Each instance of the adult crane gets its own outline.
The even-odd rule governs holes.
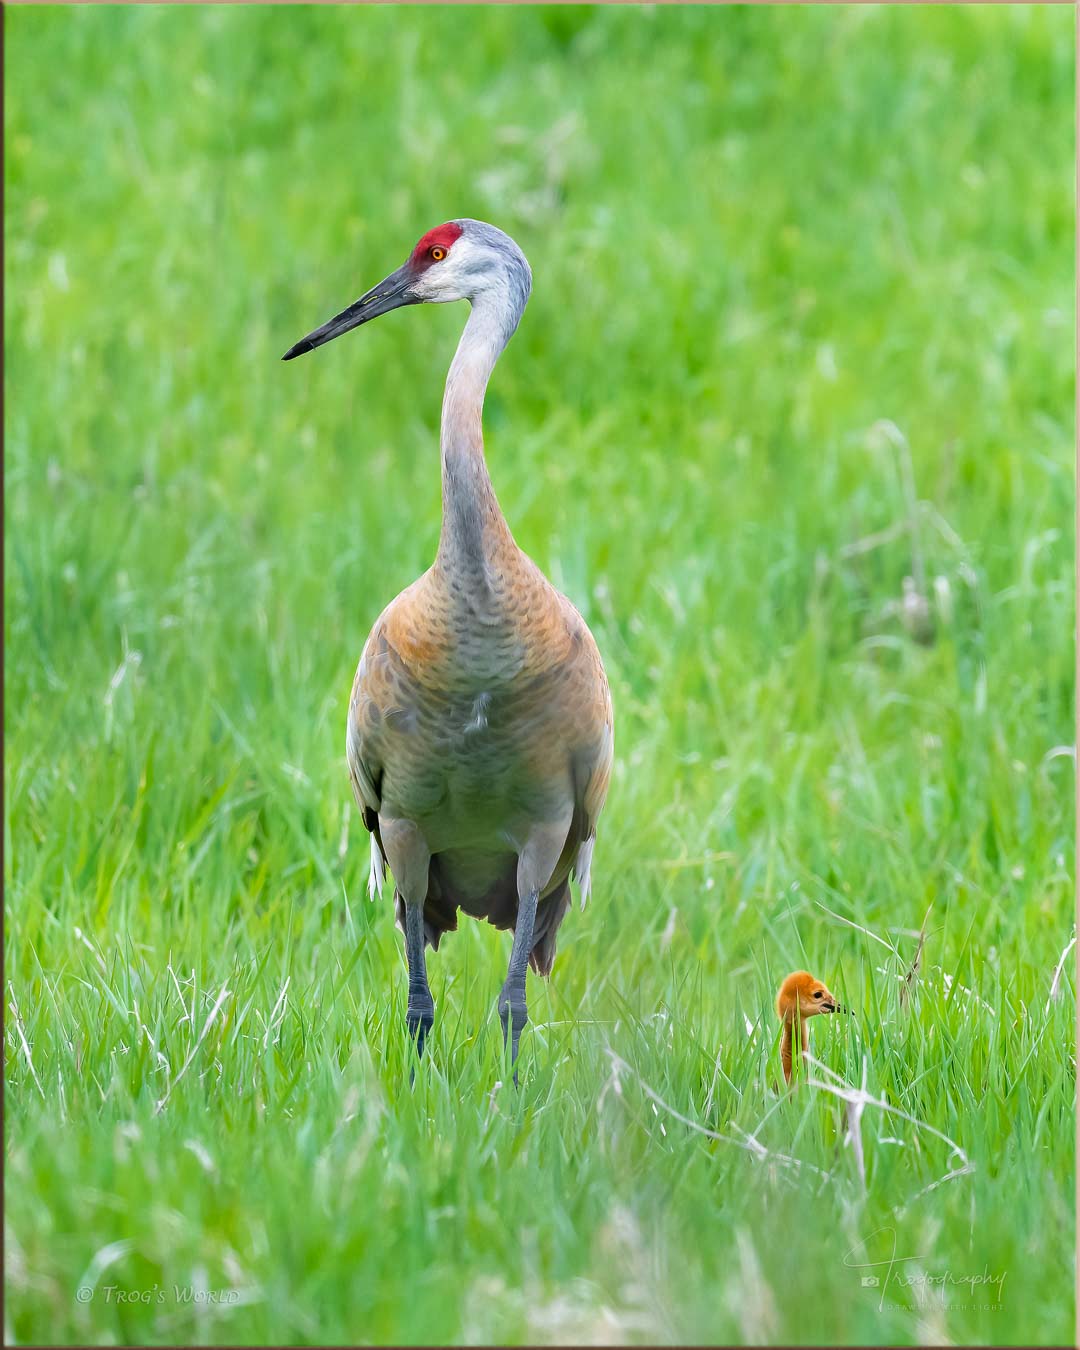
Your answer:
[[[613,713],[608,683],[594,639],[580,614],[517,546],[497,501],[483,455],[482,412],[485,390],[496,361],[516,329],[531,291],[531,269],[509,235],[487,223],[459,218],[425,233],[404,264],[358,300],[289,349],[288,361],[392,310],[406,305],[468,300],[472,308],[447,375],[441,418],[442,526],[435,563],[381,613],[364,646],[352,687],[345,744],[352,787],[372,842],[370,890],[382,892],[386,864],[394,875],[396,923],[404,930],[409,979],[407,1027],[420,1055],[435,1017],[424,952],[457,926],[457,910],[513,932],[512,952],[497,1006],[514,1063],[527,1014],[526,965],[546,977],[552,970],[558,929],[570,905],[569,877],[576,879],[583,909],[588,894],[596,825],[608,788],[613,756]]]

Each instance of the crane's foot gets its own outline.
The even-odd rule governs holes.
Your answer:
[[[410,1039],[415,1042],[418,1058],[423,1056],[427,1036],[433,1026],[434,1018],[434,1006],[430,996],[426,1002],[410,1000],[407,1012],[407,1026]]]
[[[407,1012],[407,1025],[409,1037],[415,1044],[418,1059],[422,1057],[427,1037],[434,1023],[434,1005],[427,978],[425,955],[425,936],[422,904],[406,903],[406,955],[409,973]],[[415,1080],[415,1060],[410,1066],[410,1086]]]
[[[518,1058],[520,1035],[528,1021],[527,1005],[523,994],[514,999],[504,990],[500,997],[498,1008],[503,1029],[504,1043],[504,1055],[508,1039],[511,1047],[511,1063],[514,1067],[513,1072],[513,1083],[518,1087],[518,1075],[516,1064]]]

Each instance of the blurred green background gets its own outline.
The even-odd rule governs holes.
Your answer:
[[[1074,1337],[1073,799],[1074,14],[1070,8],[85,7],[5,9],[5,1332],[8,1342],[690,1341],[1067,1343]],[[603,652],[615,697],[617,765],[598,843],[590,908],[567,918],[552,983],[532,982],[521,1092],[502,1085],[496,1013],[508,938],[468,921],[429,964],[438,1014],[430,1058],[409,1090],[403,961],[389,906],[366,901],[367,842],[349,793],[342,748],[350,677],[371,621],[433,558],[439,525],[438,410],[463,306],[412,308],[288,367],[281,352],[400,263],[424,229],[466,214],[511,232],[533,264],[534,298],[488,392],[485,432],[493,480],[518,542],[584,612]],[[865,1086],[874,1099],[854,1125],[842,1099],[809,1084],[780,1100],[774,988],[796,966],[809,966],[856,1010],[848,1023],[813,1026],[816,1082]],[[875,1289],[855,1266],[911,1256]]]

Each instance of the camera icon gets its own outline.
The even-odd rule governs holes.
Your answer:
[[[879,1277],[875,1276],[865,1276],[861,1278],[861,1286],[865,1288],[874,1288],[879,1287],[880,1283]]]

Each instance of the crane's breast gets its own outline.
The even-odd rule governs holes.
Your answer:
[[[594,641],[573,606],[544,582],[543,605],[495,615],[479,610],[463,613],[424,594],[424,576],[385,611],[366,642],[353,686],[347,744],[353,783],[378,785],[376,791],[357,794],[378,797],[377,810],[421,823],[431,849],[467,846],[503,848],[521,841],[532,823],[563,816],[576,799],[581,763],[602,755],[611,738],[610,697]]]

